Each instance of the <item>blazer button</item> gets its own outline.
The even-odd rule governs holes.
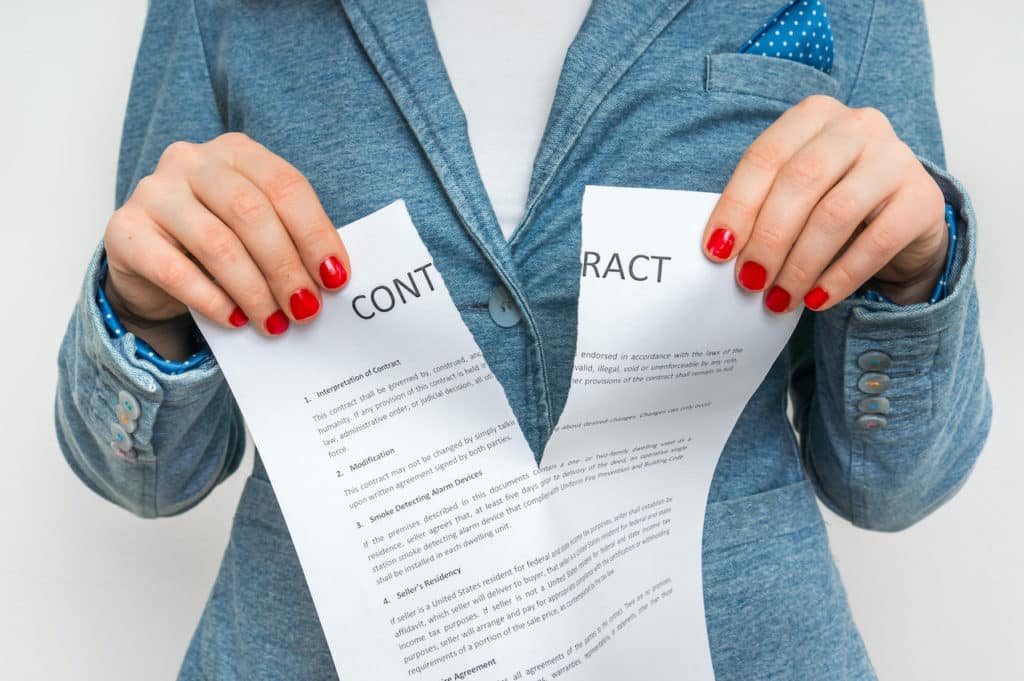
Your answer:
[[[877,430],[883,428],[887,425],[887,420],[884,416],[878,415],[863,415],[858,418],[856,422],[861,429],[868,430]]]
[[[858,382],[858,387],[862,392],[870,394],[877,394],[883,392],[890,384],[890,378],[887,374],[870,372],[862,375]]]
[[[519,323],[522,316],[518,307],[505,287],[499,284],[491,290],[488,307],[490,315],[495,324],[500,327],[507,328],[512,327]]]
[[[139,403],[133,395],[127,391],[121,390],[118,394],[118,405],[119,409],[123,409],[126,415],[132,420],[139,419],[140,409]]]
[[[891,405],[887,398],[879,396],[873,396],[862,399],[858,405],[859,411],[866,414],[887,414]]]
[[[891,357],[885,353],[880,351],[869,351],[862,354],[858,357],[858,365],[863,371],[876,372],[884,371],[890,367],[891,363]]]

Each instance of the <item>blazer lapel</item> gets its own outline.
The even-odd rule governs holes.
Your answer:
[[[545,131],[536,157],[528,193],[526,210],[522,222],[511,236],[510,245],[514,245],[523,230],[528,227],[533,212],[550,182],[593,113],[623,75],[673,19],[689,4],[689,0],[592,0],[592,5],[574,41],[568,50]]]
[[[626,71],[690,0],[593,0],[589,12],[568,51],[532,173],[525,214],[510,240],[506,241],[485,190],[469,142],[464,113],[451,86],[431,25],[424,0],[339,0],[357,36],[379,74],[412,129],[465,228],[487,254],[512,292],[517,293],[510,248],[529,223],[532,212],[594,110]]]
[[[418,140],[464,227],[499,269],[512,276],[507,243],[495,216],[476,166],[469,141],[464,114],[448,78],[431,26],[425,2],[404,0],[340,0],[357,37]]]

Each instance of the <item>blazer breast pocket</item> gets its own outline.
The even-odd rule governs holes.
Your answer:
[[[839,83],[835,78],[816,68],[791,60],[754,54],[736,53],[713,53],[706,55],[705,63],[704,86],[707,93],[720,93],[752,96],[786,103],[793,105],[814,94],[836,96],[839,90]]]

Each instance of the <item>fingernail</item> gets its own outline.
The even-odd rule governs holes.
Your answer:
[[[240,308],[236,306],[229,316],[229,323],[236,327],[244,326],[248,321],[247,317]]]
[[[290,298],[290,306],[294,317],[299,320],[311,317],[319,310],[320,304],[316,297],[307,288],[303,288],[294,293]]]
[[[738,276],[739,281],[744,288],[753,291],[759,291],[763,289],[766,283],[767,274],[765,268],[759,264],[753,261],[747,261],[741,267]]]
[[[720,227],[714,230],[709,239],[706,246],[708,253],[717,258],[722,259],[727,259],[731,254],[735,241],[734,234],[727,228]]]
[[[804,302],[807,307],[813,310],[817,310],[829,299],[829,293],[820,287],[816,287],[807,294],[804,298]]]
[[[339,259],[332,255],[326,258],[321,264],[319,270],[322,282],[326,288],[338,288],[345,284],[348,278],[348,273]]]
[[[268,332],[273,335],[278,335],[283,333],[288,329],[289,321],[286,315],[281,310],[277,310],[266,319],[265,326]]]
[[[765,305],[772,311],[778,313],[784,312],[789,305],[791,298],[790,293],[780,286],[773,286],[766,295],[765,300]]]

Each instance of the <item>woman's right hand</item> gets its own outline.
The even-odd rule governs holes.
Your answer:
[[[109,269],[107,287],[115,312],[147,328],[186,315],[188,306],[223,326],[243,326],[250,318],[264,335],[283,334],[291,321],[304,322],[313,319],[321,307],[320,287],[330,290],[342,287],[349,278],[350,264],[345,246],[307,179],[292,165],[242,133],[231,132],[201,144],[176,142],[167,147],[153,173],[141,179],[129,199],[113,215],[103,236]]]

